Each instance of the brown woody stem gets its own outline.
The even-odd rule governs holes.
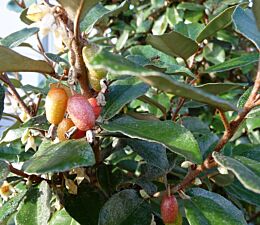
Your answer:
[[[9,90],[11,94],[15,100],[20,106],[23,110],[23,111],[27,113],[29,117],[32,117],[33,116],[31,111],[30,109],[25,103],[20,96],[18,92],[17,92],[15,87],[10,80],[8,76],[4,73],[3,72],[1,76],[0,74],[0,80],[1,80],[8,86],[10,90]]]

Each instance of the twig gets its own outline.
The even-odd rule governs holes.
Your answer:
[[[42,96],[44,95],[40,94],[36,105],[34,114],[36,114],[33,116],[36,116],[38,112],[39,108],[42,98]]]
[[[186,100],[185,98],[181,97],[179,100],[176,108],[172,115],[172,120],[175,121],[179,112]]]
[[[76,13],[76,15],[74,21],[74,33],[76,41],[77,42],[79,42],[80,32],[80,16],[83,8],[84,2],[84,0],[81,0],[80,3],[80,4]]]
[[[23,177],[27,179],[29,179],[34,182],[37,183],[39,183],[44,180],[44,181],[48,181],[46,182],[51,183],[51,181],[36,175],[30,175],[26,173],[21,170],[17,169],[12,166],[12,164],[9,164],[9,171],[21,177]]]
[[[159,109],[160,109],[160,110],[163,114],[163,118],[166,119],[166,117],[167,111],[165,107],[156,101],[144,95],[138,98],[138,99],[146,103],[153,105]]]
[[[32,117],[33,116],[31,110],[30,112],[30,108],[25,104],[23,100],[20,96],[18,92],[17,92],[15,87],[12,83],[8,77],[5,73],[2,73],[1,77],[0,75],[0,80],[1,80],[8,86],[13,97],[18,103],[23,110],[23,111],[27,113],[29,117]]]
[[[219,110],[220,117],[224,126],[225,130],[225,132],[230,132],[230,125],[226,117],[225,113],[221,110],[219,108],[218,112]]]

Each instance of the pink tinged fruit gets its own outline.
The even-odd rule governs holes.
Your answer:
[[[161,204],[161,213],[162,219],[165,224],[169,224],[174,223],[178,215],[178,204],[176,199],[174,195],[168,196],[169,195],[164,195]]]
[[[86,131],[92,129],[95,125],[95,115],[91,105],[90,104],[87,99],[87,98],[82,95],[78,94],[75,95],[69,98],[67,108],[67,110],[69,114],[71,119],[77,128],[82,131]]]
[[[95,115],[96,120],[97,119],[101,113],[102,109],[102,107],[98,105],[97,100],[96,98],[89,98],[88,100],[92,107]]]

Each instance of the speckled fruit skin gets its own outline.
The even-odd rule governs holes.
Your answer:
[[[98,118],[101,113],[102,109],[103,108],[99,106],[97,102],[97,99],[95,98],[89,98],[88,100],[93,109],[95,116],[96,120]]]
[[[95,115],[91,105],[90,104],[85,96],[78,94],[75,95],[69,98],[67,108],[67,110],[71,119],[77,128],[83,131],[85,131],[89,130],[93,128],[95,124]]]
[[[67,140],[65,136],[65,134],[71,127],[75,126],[75,125],[71,119],[69,118],[64,118],[58,126],[57,131],[57,135],[60,141],[64,141]],[[75,133],[72,135],[71,139],[78,139],[84,137],[85,137],[85,133],[87,132],[83,131],[82,131],[78,129],[77,129]]]
[[[57,125],[63,120],[67,105],[68,97],[64,89],[55,87],[53,88],[51,88],[46,98],[45,107],[47,120],[52,124]]]
[[[178,204],[176,199],[174,195],[168,196],[169,195],[164,195],[161,204],[161,213],[162,219],[165,224],[172,224],[176,221],[178,214]]]
[[[66,139],[65,134],[71,127],[75,126],[71,119],[67,118],[64,118],[58,126],[57,131],[57,135],[60,141],[65,141]]]
[[[182,225],[183,221],[181,213],[179,212],[176,219],[173,223],[165,224],[166,225]]]

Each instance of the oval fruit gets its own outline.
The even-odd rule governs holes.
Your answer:
[[[174,195],[169,195],[171,196],[165,195],[162,200],[161,205],[161,213],[162,219],[165,224],[171,224],[175,222],[177,218],[178,214],[178,204],[176,199]]]
[[[78,94],[75,95],[69,98],[68,103],[67,110],[69,114],[71,119],[77,128],[83,131],[85,131],[89,130],[93,128],[95,124],[95,115],[91,105],[90,104],[85,96]]]
[[[58,126],[57,131],[57,135],[60,141],[64,141],[68,139],[67,138],[66,139],[65,134],[71,127],[75,126],[71,119],[67,118],[64,118]]]
[[[106,75],[106,70],[102,69],[94,69],[90,62],[98,51],[99,51],[99,47],[97,45],[93,44],[89,44],[83,48],[82,53],[84,62],[89,71],[90,77],[89,75],[89,80],[92,87],[97,92],[101,90],[100,84],[100,80],[104,78]]]
[[[61,88],[55,87],[53,88],[51,88],[46,98],[45,107],[47,120],[52,124],[57,125],[63,120],[67,105],[68,97],[65,90]]]
[[[69,118],[64,118],[58,126],[57,131],[57,135],[60,141],[64,141],[68,139],[66,137],[65,134],[71,127],[75,126],[75,125],[71,119]],[[77,129],[75,133],[73,134],[71,138],[74,139],[78,139],[84,137],[85,137],[85,133],[87,132],[83,131],[80,131],[82,130]]]
[[[102,107],[98,105],[97,100],[96,98],[89,98],[88,100],[93,109],[95,116],[96,120],[98,118],[101,113],[102,109]]]

